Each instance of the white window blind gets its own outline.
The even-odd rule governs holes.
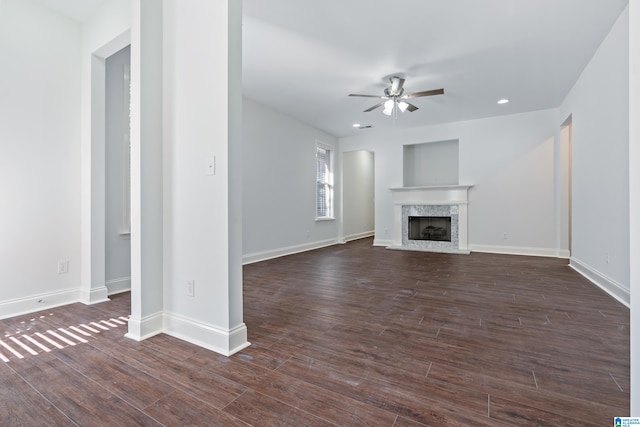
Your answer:
[[[316,191],[316,219],[326,219],[333,218],[333,152],[331,148],[317,142],[316,149],[317,170]]]

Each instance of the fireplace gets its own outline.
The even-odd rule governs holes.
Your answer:
[[[467,237],[467,216],[468,194],[469,185],[444,185],[442,186],[410,187],[392,188],[394,207],[394,227],[393,240],[388,244],[387,248],[394,249],[465,254],[469,253]]]
[[[419,240],[438,241],[451,242],[451,217],[418,216],[408,216],[408,240]]]
[[[453,205],[413,204],[401,206],[401,236],[402,248],[406,249],[450,252],[459,250],[459,205]]]

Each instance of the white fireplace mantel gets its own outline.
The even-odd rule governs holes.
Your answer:
[[[429,201],[429,204],[451,204],[468,203],[468,190],[473,185],[442,185],[438,186],[427,186],[405,187],[389,188],[393,193],[393,197],[394,203],[410,204],[410,201],[415,200],[423,204],[424,201]]]
[[[391,188],[394,204],[393,244],[388,247],[391,249],[397,249],[468,254],[468,191],[473,185],[439,185],[435,186],[405,187]],[[409,241],[404,235],[407,228],[405,223],[408,210],[433,210],[450,212],[457,220],[453,238],[451,242]]]

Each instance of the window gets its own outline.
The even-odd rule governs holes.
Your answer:
[[[316,181],[316,219],[333,219],[333,148],[317,141],[316,146],[317,180]]]

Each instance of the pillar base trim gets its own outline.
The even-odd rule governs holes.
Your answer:
[[[226,356],[230,356],[251,345],[247,340],[247,329],[244,323],[230,329],[225,329],[182,316],[174,313],[164,313],[164,317],[163,332],[179,339],[183,340]]]

